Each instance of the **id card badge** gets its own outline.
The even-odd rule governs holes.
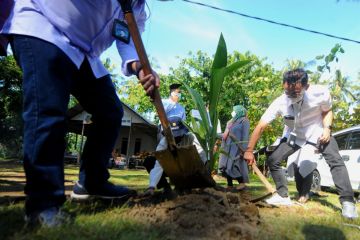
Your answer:
[[[128,27],[126,23],[117,19],[115,19],[113,24],[112,33],[113,37],[114,37],[119,40],[127,44],[130,42],[130,35]]]
[[[295,132],[290,132],[287,142],[288,142],[289,146],[294,147],[295,147],[296,142],[296,138],[297,136]]]
[[[284,121],[285,125],[289,127],[290,129],[294,129],[295,121],[295,120],[294,116],[289,115],[285,115],[287,116],[284,116]]]

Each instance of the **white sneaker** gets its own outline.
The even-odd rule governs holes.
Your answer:
[[[290,197],[282,197],[276,193],[273,196],[266,200],[266,203],[273,205],[280,206],[280,205],[283,206],[288,206],[293,205],[292,201],[291,201]]]
[[[353,202],[345,201],[342,204],[342,213],[343,217],[347,218],[348,219],[354,219],[358,218],[357,210],[355,204]]]

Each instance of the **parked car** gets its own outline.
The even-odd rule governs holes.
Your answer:
[[[356,191],[360,191],[360,125],[359,125],[339,131],[333,134],[338,144],[341,156],[344,161],[349,174],[350,181],[353,189]],[[318,158],[318,164],[316,169],[314,172],[313,183],[312,188],[315,190],[319,190],[323,186],[327,187],[331,187],[335,186],[330,172],[330,168],[321,154],[318,154],[314,157]]]

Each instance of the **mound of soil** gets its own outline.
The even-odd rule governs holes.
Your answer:
[[[152,226],[166,228],[166,234],[163,235],[164,239],[253,239],[256,235],[256,227],[260,222],[259,212],[256,206],[248,201],[250,197],[246,192],[234,193],[226,192],[220,188],[214,189],[210,187],[205,189],[197,189],[183,195],[179,195],[171,200],[164,200],[162,195],[158,194],[151,197],[134,199],[130,203],[131,207],[129,212],[126,213],[128,217]]]

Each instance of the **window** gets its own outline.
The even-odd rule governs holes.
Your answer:
[[[358,132],[353,132],[349,140],[349,149],[360,149],[360,131]]]
[[[127,153],[128,139],[129,138],[122,138],[121,145],[121,154],[122,154],[126,155]]]
[[[141,139],[140,138],[136,138],[135,141],[134,153],[135,155],[139,153],[140,153],[141,147]]]
[[[346,141],[349,135],[350,134],[344,134],[336,136],[335,137],[335,138],[339,147],[339,150],[345,150],[346,148]]]

